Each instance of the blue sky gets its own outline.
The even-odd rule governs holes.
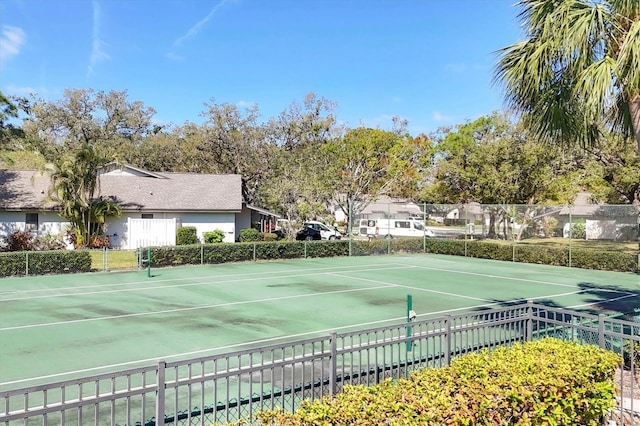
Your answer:
[[[335,113],[339,121],[351,127],[362,126],[390,129],[393,115],[408,120],[411,135],[435,131],[438,127],[463,123],[504,107],[501,89],[491,85],[497,50],[522,39],[514,0],[59,0],[1,0],[0,5],[0,88],[5,94],[23,96],[33,93],[46,100],[60,99],[65,88],[92,88],[98,90],[127,90],[129,101],[139,100],[156,110],[155,120],[160,123],[200,122],[205,102],[229,103],[243,107],[257,103],[264,120],[274,117],[310,92],[338,103]]]

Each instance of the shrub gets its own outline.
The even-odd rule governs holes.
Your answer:
[[[486,350],[453,359],[450,366],[438,369],[431,368],[416,372],[408,378],[395,381],[388,379],[372,387],[346,385],[343,392],[333,399],[326,397],[322,401],[304,402],[295,414],[267,410],[259,415],[260,424],[297,425],[332,424],[387,424],[424,425],[428,424],[473,425],[517,424],[526,425],[552,424],[557,425],[599,425],[601,417],[615,404],[614,373],[621,359],[615,354],[596,347],[550,339],[498,348],[490,352]]]
[[[245,228],[247,229],[242,229],[240,232],[240,242],[251,242],[260,241],[260,233],[257,229],[253,228]]]
[[[220,243],[224,241],[225,236],[225,232],[221,230],[217,229],[216,230],[203,233],[203,237],[204,241],[205,244],[209,244]]]
[[[176,245],[184,245],[197,244],[199,241],[197,236],[197,232],[196,228],[191,226],[182,227],[177,230],[176,239]]]
[[[62,273],[89,272],[91,269],[91,257],[89,251],[70,251],[63,250],[59,251],[45,251],[25,252],[3,253],[0,257],[0,277],[13,276],[36,275]]]
[[[261,234],[261,240],[266,241],[275,241],[278,239],[278,235],[274,233],[265,233]]]
[[[584,223],[572,223],[570,229],[570,238],[577,239],[583,239],[583,241],[586,237],[586,224]]]
[[[34,237],[30,232],[18,230],[14,232],[9,236],[8,247],[8,251],[30,251],[35,249],[34,241]]]

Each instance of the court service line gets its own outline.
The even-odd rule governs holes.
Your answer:
[[[101,366],[75,370],[47,375],[4,382],[0,382],[0,386],[5,386],[18,384],[33,381],[44,380],[59,377],[87,373],[95,371],[122,367],[145,363],[156,362],[163,360],[209,353],[213,354],[218,351],[225,350],[252,345],[257,345],[282,340],[290,340],[295,338],[317,334],[325,333],[352,328],[359,328],[372,325],[396,321],[406,320],[405,316],[398,317],[329,328],[262,339],[246,342],[235,343],[216,347],[174,354],[161,355],[156,357],[130,361]],[[417,316],[430,316],[452,312],[477,309],[499,304],[496,302],[491,303],[420,314]]]
[[[318,293],[308,293],[296,295],[267,298],[246,301],[248,300],[190,307],[171,309],[156,311],[116,315],[110,316],[62,321],[14,326],[0,328],[0,332],[6,331],[36,328],[80,323],[98,321],[146,316],[191,311],[224,307],[251,304],[277,301],[320,296],[334,294],[339,294],[375,290],[392,287],[394,285],[383,285],[385,286],[370,287],[355,289],[337,290]]]
[[[389,284],[395,287],[398,287],[410,289],[414,289],[419,291],[439,294],[461,298],[479,301],[485,302],[489,302],[491,300],[469,296],[459,295],[459,294],[421,288],[392,283],[387,283],[387,282],[369,279],[342,275],[338,273],[329,273],[329,275],[339,276],[339,277],[362,281],[378,284]]]
[[[236,279],[209,281],[205,281],[172,285],[131,288],[107,290],[93,291],[77,293],[59,294],[9,298],[5,299],[0,299],[0,302],[21,301],[66,297],[75,297],[89,295],[132,292],[163,289],[171,289],[184,287],[207,286],[261,280],[265,277],[243,278]],[[378,271],[404,269],[410,269],[414,266],[401,265],[394,267],[370,268],[363,270],[353,270],[348,272],[357,272]],[[306,273],[287,275],[280,275],[273,278],[294,278],[308,276],[315,276],[320,274],[316,272],[304,272]],[[330,274],[326,272],[319,275],[325,274]]]
[[[545,281],[511,277],[496,275],[462,271],[430,267],[426,266],[421,266],[415,265],[416,268],[426,269],[436,271],[467,275],[477,276],[489,278],[493,278],[502,279],[525,282],[530,283],[534,283],[548,285],[565,287],[576,288],[576,285],[556,283]]]
[[[616,298],[610,299],[605,300],[600,302],[596,302],[581,304],[569,306],[568,309],[572,309],[594,305],[600,303],[600,304],[605,303],[615,302],[616,301],[621,300],[632,297],[636,297],[637,296],[633,293],[624,293],[624,295]]]
[[[153,280],[153,283],[189,281],[216,278],[255,276],[275,275],[279,277],[283,274],[300,271],[302,269],[306,272],[328,271],[331,272],[337,269],[362,268],[362,265],[350,265],[348,266],[325,267],[311,268],[301,268],[282,270],[244,273],[236,274],[209,275],[194,277],[176,278],[172,278]],[[88,289],[92,288],[117,287],[145,284],[149,284],[150,279],[136,281],[125,283],[110,283],[65,287],[38,289],[17,290],[5,291],[0,291],[0,296],[14,294],[67,290]],[[394,262],[390,263],[386,263],[375,265],[379,267],[385,267],[389,266],[410,268],[414,266]]]

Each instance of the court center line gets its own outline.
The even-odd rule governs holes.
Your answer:
[[[327,295],[332,294],[339,294],[364,291],[375,290],[392,287],[392,285],[370,287],[355,289],[339,290],[317,293],[309,293],[297,295],[285,296],[268,298],[246,301],[240,301],[183,308],[179,308],[157,311],[117,315],[93,318],[86,318],[73,320],[34,324],[6,327],[0,328],[0,332],[5,331],[28,329],[61,325],[98,321],[146,316],[191,311],[241,305],[269,302]]]
[[[165,289],[171,289],[184,287],[207,286],[260,280],[264,280],[266,277],[242,278],[237,279],[209,281],[162,286],[157,286],[119,289],[95,291],[76,293],[60,294],[20,297],[5,299],[0,299],[0,302],[23,301],[42,299],[66,297],[76,297],[88,295],[134,292],[141,291]],[[412,266],[401,265],[403,266],[376,268],[369,268],[365,270],[354,270],[348,272],[380,271],[387,270],[408,269]],[[287,275],[281,275],[272,278],[283,278],[281,279],[322,275],[315,272],[304,272],[306,273]],[[328,274],[326,272],[322,274]]]

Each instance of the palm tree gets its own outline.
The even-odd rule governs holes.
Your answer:
[[[504,86],[508,103],[523,116],[537,135],[546,140],[589,145],[599,139],[601,126],[620,133],[630,141],[635,138],[640,155],[640,0],[521,0],[518,4],[523,10],[519,13],[527,39],[500,50],[494,81]]]
[[[60,216],[70,221],[78,236],[78,244],[82,246],[88,244],[91,231],[92,215],[92,206],[95,202],[94,196],[99,184],[98,175],[98,168],[106,162],[99,156],[93,146],[85,144],[75,150],[62,156],[55,164],[49,165],[51,172],[51,185],[49,191],[49,198],[60,204]]]

